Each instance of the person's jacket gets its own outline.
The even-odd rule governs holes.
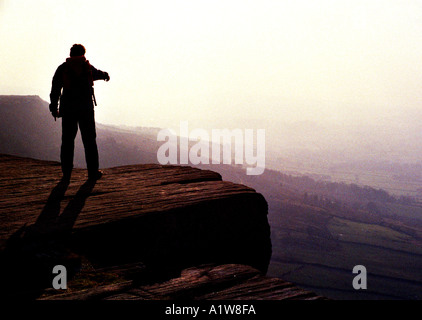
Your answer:
[[[59,115],[62,116],[71,113],[90,110],[93,110],[94,105],[93,100],[93,81],[98,80],[106,80],[108,77],[108,73],[94,68],[84,56],[78,56],[67,58],[65,62],[58,67],[53,77],[50,98],[50,111],[53,112],[52,108],[56,110],[60,99]]]

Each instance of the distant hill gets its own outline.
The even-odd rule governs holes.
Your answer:
[[[48,103],[37,96],[0,96],[0,120],[1,124],[0,139],[0,153],[8,154],[55,161],[59,160],[61,139],[61,119],[55,122],[48,109]],[[129,130],[112,126],[97,124],[97,140],[100,156],[100,166],[104,168],[128,164],[151,163],[157,163],[156,152],[158,145],[156,139],[158,128],[141,128]],[[75,147],[75,167],[85,167],[85,161],[83,147],[78,131]]]

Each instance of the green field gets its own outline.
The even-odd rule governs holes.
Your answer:
[[[422,299],[422,231],[418,226],[422,221],[420,208],[395,205],[391,204],[380,206],[386,213],[380,213],[379,223],[360,222],[362,214],[346,216],[342,213],[304,205],[299,203],[282,205],[269,216],[272,229],[273,254],[268,275],[280,277],[334,299]],[[356,291],[352,286],[354,275],[351,271],[355,265],[364,265],[368,273],[368,289]],[[406,231],[401,233],[400,228]]]

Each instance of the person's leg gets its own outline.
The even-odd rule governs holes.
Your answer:
[[[62,118],[62,137],[61,152],[60,156],[61,160],[61,165],[64,179],[70,179],[71,173],[73,168],[74,148],[74,143],[78,128],[77,122],[77,118],[69,115]]]
[[[82,140],[84,145],[86,162],[87,164],[88,174],[90,178],[99,178],[99,161],[98,150],[96,142],[96,131],[95,124],[94,111],[84,113],[79,120],[79,127],[81,132]]]

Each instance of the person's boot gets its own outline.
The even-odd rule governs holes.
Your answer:
[[[88,175],[88,179],[91,180],[97,180],[101,178],[103,174],[104,173],[100,170],[97,171],[93,173],[89,173]]]
[[[63,175],[61,180],[62,182],[69,183],[71,178],[71,170],[63,170]]]

